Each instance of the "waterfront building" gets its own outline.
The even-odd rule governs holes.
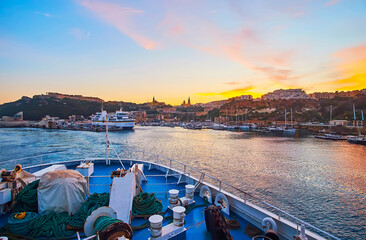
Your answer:
[[[347,120],[332,120],[329,122],[329,125],[339,126],[338,125],[346,126],[351,124],[351,122]]]
[[[1,121],[23,121],[23,112],[18,112],[18,113],[12,116],[2,116]]]
[[[81,115],[72,115],[68,117],[69,119],[69,121],[83,121],[84,119],[85,118]]]

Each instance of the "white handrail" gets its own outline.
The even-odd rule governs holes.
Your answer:
[[[150,154],[149,158],[154,158],[157,164],[159,159],[164,159],[169,161],[169,165],[160,164],[163,166],[169,169],[169,168],[173,170],[172,164],[173,162],[182,165],[184,168],[184,175],[192,175],[187,171],[187,167],[188,168],[200,174],[203,174],[208,177],[218,182],[220,191],[221,191],[221,185],[223,184],[239,192],[244,194],[245,198],[248,196],[258,201],[266,206],[279,212],[283,214],[287,217],[305,225],[308,227],[329,237],[336,240],[340,240],[340,239],[331,234],[328,233],[308,223],[303,221],[292,215],[272,205],[249,193],[248,193],[241,189],[231,185],[216,178],[194,167],[190,166],[186,164],[162,155],[157,154],[145,151],[138,150],[134,150],[129,152],[139,153],[143,153],[143,159],[122,158],[119,156],[123,153],[117,154],[118,159],[110,159],[113,160],[117,160],[121,162],[124,160],[127,161],[132,161],[155,162],[151,160],[144,157],[146,154]],[[12,162],[20,160],[24,160],[53,154],[57,153],[51,153],[49,154],[43,154],[35,156],[16,159],[0,162],[0,164]],[[86,160],[92,161],[99,160],[103,160],[103,158],[94,158],[92,159],[83,159]],[[51,163],[62,163],[73,162],[76,160],[69,160],[71,161],[55,162]]]
[[[308,227],[313,229],[331,238],[336,240],[340,240],[340,239],[331,234],[328,233],[308,223],[303,221],[292,215],[272,205],[251,194],[246,192],[243,190],[233,186],[214,177],[208,174],[207,174],[196,168],[188,165],[184,163],[178,161],[167,157],[162,155],[157,154],[145,151],[138,150],[134,150],[133,152],[137,152],[150,154],[154,156],[157,156],[157,160],[159,157],[164,159],[169,160],[170,163],[173,162],[183,165],[186,168],[187,167],[199,173],[204,174],[208,177],[219,182],[220,186],[220,191],[221,189],[221,184],[223,184],[236,190],[244,194],[257,200],[261,203],[280,212],[289,218],[294,220],[307,226]],[[166,167],[170,167],[171,169],[171,166],[164,166]]]

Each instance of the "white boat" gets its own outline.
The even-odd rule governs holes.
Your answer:
[[[340,141],[347,140],[346,138],[340,135],[332,134],[326,134],[322,135],[318,135],[314,137],[316,138],[328,140],[336,140]]]
[[[227,126],[223,124],[214,124],[212,128],[215,130],[226,130],[227,128]]]
[[[129,113],[127,112],[122,111],[122,109],[119,110],[114,113],[107,113],[107,111],[103,110],[101,112],[97,112],[92,118],[92,124],[95,126],[106,126],[107,116],[108,118],[108,123],[109,127],[113,127],[127,129],[133,129],[135,125],[136,120],[132,118],[129,117]]]
[[[250,129],[250,126],[248,125],[241,125],[243,126],[239,126],[240,131],[241,130],[245,130],[246,131]]]

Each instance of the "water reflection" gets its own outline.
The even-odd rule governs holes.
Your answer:
[[[134,132],[110,132],[110,139],[117,149],[131,148],[161,154],[188,164],[198,168],[237,187],[241,188],[275,205],[316,226],[333,233],[343,239],[365,239],[366,213],[366,147],[346,143],[321,140],[310,137],[284,137],[270,136],[257,133],[205,130],[197,131],[178,128],[148,127],[137,127]],[[70,155],[84,157],[103,157],[104,143],[104,133],[42,130],[38,129],[0,129],[0,162],[11,158],[28,156],[55,151],[60,151],[59,160],[67,160]]]

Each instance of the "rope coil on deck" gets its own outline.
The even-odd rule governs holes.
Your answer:
[[[99,194],[95,193],[89,196],[89,197],[82,205],[77,213],[70,217],[66,212],[58,213],[51,213],[44,215],[39,215],[33,212],[38,212],[37,188],[40,180],[31,183],[24,188],[16,197],[16,209],[20,209],[21,212],[26,212],[23,219],[18,219],[14,216],[20,212],[13,213],[8,219],[9,229],[11,233],[26,235],[32,238],[39,238],[43,237],[50,238],[54,237],[59,238],[69,237],[74,235],[74,231],[68,230],[67,227],[70,226],[76,228],[83,228],[86,218],[96,209],[100,207],[109,205],[109,193],[105,193]]]
[[[27,235],[28,234],[30,230],[28,226],[29,222],[38,217],[38,214],[31,212],[25,213],[27,212],[23,212],[19,213],[17,212],[11,214],[8,219],[9,228],[11,232],[20,234],[25,235]],[[18,218],[21,216],[23,218]]]
[[[15,202],[16,202],[13,208],[13,212],[38,212],[38,205],[37,190],[39,183],[40,180],[36,180],[24,187],[15,197]]]
[[[133,202],[132,214],[135,215],[152,215],[156,213],[161,212],[162,209],[162,205],[160,201],[156,199],[154,192],[150,194],[145,192],[146,193],[141,193],[134,197]]]

